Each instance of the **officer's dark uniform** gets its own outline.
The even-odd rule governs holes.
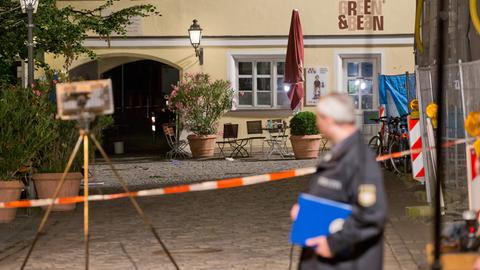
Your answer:
[[[326,237],[333,255],[332,259],[323,258],[317,255],[312,248],[303,248],[300,260],[299,269],[306,270],[353,269],[364,270],[375,270],[383,268],[383,232],[386,219],[387,208],[382,173],[374,155],[363,142],[362,135],[358,131],[339,144],[333,147],[332,151],[323,157],[312,180],[309,193],[313,195],[352,205],[352,214],[345,222],[341,230]]]

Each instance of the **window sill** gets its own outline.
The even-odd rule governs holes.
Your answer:
[[[227,112],[225,116],[230,117],[275,117],[284,118],[292,116],[293,112],[288,108],[280,108],[276,109],[268,108],[239,108],[238,110],[232,111]]]

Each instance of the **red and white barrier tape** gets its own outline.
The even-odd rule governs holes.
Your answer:
[[[316,172],[316,167],[308,167],[299,169],[266,174],[261,175],[210,181],[200,183],[145,190],[131,192],[130,194],[135,197],[153,196],[180,193],[185,193],[195,191],[201,191],[231,188],[256,184],[290,178],[312,174]],[[25,200],[6,202],[0,202],[0,208],[21,208],[46,206],[52,203],[52,199],[40,199],[36,200]],[[102,201],[111,200],[128,197],[129,193],[116,193],[118,194],[96,195],[87,196],[89,201]],[[54,202],[54,204],[67,204],[83,202],[85,200],[85,196],[74,196],[76,197],[57,198]]]
[[[386,155],[378,156],[376,160],[379,161],[384,161],[392,158],[394,159],[413,154],[417,154],[422,152],[424,150],[420,149],[414,149],[412,150],[407,150],[390,154]],[[465,138],[467,139],[452,140],[454,141],[447,142],[442,145],[443,148],[447,148],[455,145],[464,144],[476,140],[476,138]],[[435,149],[435,147],[431,147],[427,150],[431,150]]]
[[[196,191],[202,191],[232,188],[256,184],[314,174],[316,171],[316,167],[308,167],[299,169],[264,174],[260,175],[209,181],[199,183],[160,188],[130,192],[133,197],[141,197],[162,195],[191,192]],[[118,199],[128,197],[129,193],[115,193],[117,194],[96,195],[67,197],[55,199],[54,204],[68,204],[84,202],[86,197],[90,201],[104,201]],[[52,199],[39,199],[35,200],[23,200],[7,202],[0,202],[0,209],[5,208],[22,208],[46,206],[52,204]],[[392,158],[397,158],[421,151],[420,148],[416,150],[409,150],[377,157],[376,161],[383,161]],[[475,140],[474,139],[463,139],[445,143],[442,147],[449,147],[454,145],[461,144]]]

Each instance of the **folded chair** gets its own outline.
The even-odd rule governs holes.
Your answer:
[[[172,159],[179,157],[186,158],[186,157],[190,157],[190,154],[184,149],[188,146],[188,142],[184,140],[177,140],[175,133],[175,130],[173,125],[169,124],[162,124],[163,131],[167,142],[171,150],[166,153],[167,158]]]

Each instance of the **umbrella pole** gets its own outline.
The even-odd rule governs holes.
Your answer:
[[[437,0],[438,19],[437,34],[438,39],[437,62],[438,73],[437,80],[437,104],[438,108],[437,119],[436,142],[436,174],[435,191],[434,212],[435,216],[434,229],[434,261],[432,267],[433,270],[439,270],[443,268],[440,260],[441,252],[441,224],[442,220],[441,213],[441,186],[443,182],[444,175],[443,170],[444,157],[443,156],[442,140],[444,127],[444,117],[443,86],[443,79],[445,76],[445,71],[443,67],[446,56],[446,51],[444,39],[444,33],[446,29],[446,22],[448,19],[448,12],[444,9],[448,7],[447,0]]]

